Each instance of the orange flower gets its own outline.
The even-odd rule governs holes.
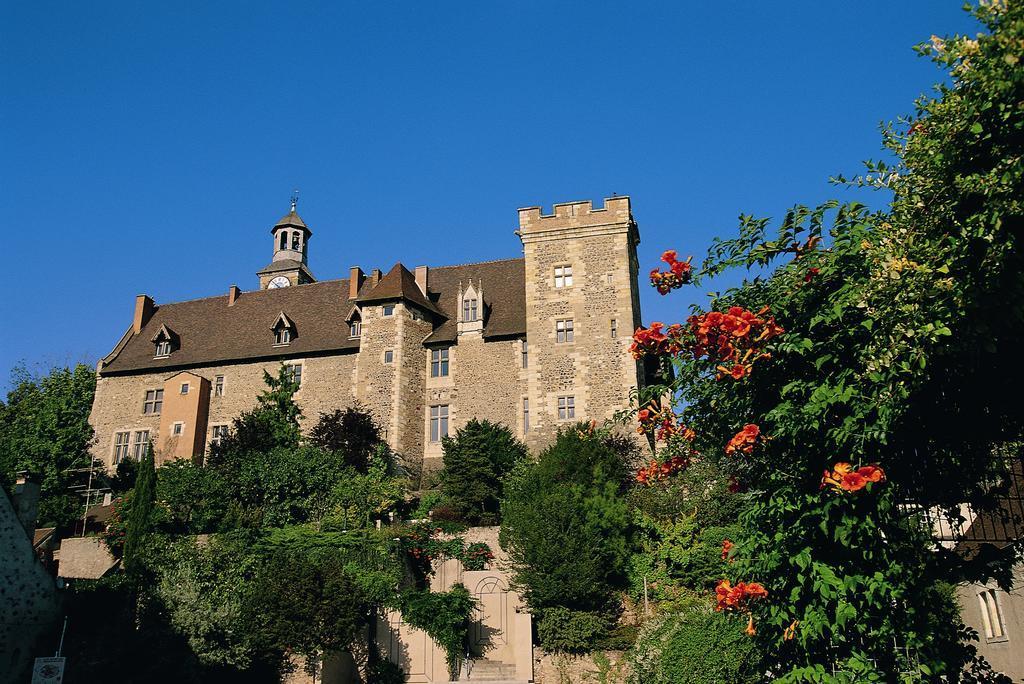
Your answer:
[[[717,599],[716,610],[720,612],[734,607],[733,594],[733,589],[729,580],[723,579],[716,586],[715,590]]]
[[[869,482],[885,482],[885,475],[883,470],[877,465],[866,465],[868,466],[863,466],[856,471]]]
[[[738,610],[749,611],[749,601],[766,598],[769,592],[759,583],[755,582],[749,583],[739,582],[734,586],[726,579],[722,579],[716,587],[716,611],[727,611]]]
[[[730,552],[735,544],[728,539],[724,539],[722,543],[722,547],[721,556],[722,560],[727,560],[729,556]]]
[[[831,471],[825,469],[821,483],[821,488],[830,487],[835,491],[840,491],[850,493],[855,493],[864,489],[870,481],[880,483],[885,481],[885,474],[881,467],[874,465],[863,466],[855,470],[849,462],[837,462]]]
[[[737,380],[741,379],[747,375],[748,370],[746,366],[742,364],[736,364],[732,366],[729,372],[730,376]]]
[[[791,640],[794,638],[797,625],[799,624],[799,620],[795,620],[784,630],[783,639],[785,641]]]
[[[765,587],[761,583],[753,582],[746,585],[746,593],[748,598],[760,599],[767,597],[768,593]]]
[[[752,613],[748,620],[748,624],[744,632],[747,636],[752,636],[756,635],[756,630],[754,626],[754,619]]]
[[[851,464],[847,462],[838,462],[833,466],[833,471],[839,476],[845,475],[853,470],[853,468]]]
[[[843,475],[840,481],[840,488],[851,493],[856,492],[864,488],[867,483],[867,479],[856,471]]]

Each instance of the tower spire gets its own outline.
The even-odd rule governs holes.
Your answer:
[[[299,198],[299,190],[294,188],[290,201],[290,213],[296,213],[296,208]]]

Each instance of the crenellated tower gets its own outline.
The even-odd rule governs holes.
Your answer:
[[[557,204],[547,216],[537,207],[519,209],[519,232],[525,255],[525,295],[527,338],[527,396],[523,398],[530,411],[530,429],[526,442],[535,449],[547,442],[558,428],[584,418],[601,421],[628,407],[630,394],[641,382],[640,368],[628,352],[632,332],[640,323],[639,293],[637,288],[639,232],[627,196],[607,198],[602,208],[594,208],[589,200]]]

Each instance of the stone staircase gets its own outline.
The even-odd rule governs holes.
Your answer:
[[[526,684],[524,680],[516,679],[516,665],[485,659],[476,659],[471,661],[467,677],[463,680],[486,682],[493,684]]]

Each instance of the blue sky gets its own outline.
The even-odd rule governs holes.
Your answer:
[[[913,100],[942,76],[910,47],[934,34],[978,31],[958,0],[827,2],[801,0],[782,3],[323,2],[99,3],[10,2],[0,12],[0,213],[6,244],[0,312],[9,329],[0,339],[0,383],[19,360],[35,368],[80,361],[95,363],[129,326],[135,294],[144,292],[163,302],[220,294],[232,283],[253,290],[272,249],[269,227],[286,211],[292,188],[301,189],[300,213],[313,230],[309,265],[320,279],[342,277],[350,266],[437,265],[519,256],[516,208],[629,193],[641,231],[641,265],[647,271],[666,247],[701,255],[713,236],[730,234],[740,213],[777,216],[790,204],[853,196],[826,183],[830,174],[858,172],[861,160],[880,155],[877,123],[911,111]],[[663,299],[643,283],[644,320],[677,320],[699,291]]]

